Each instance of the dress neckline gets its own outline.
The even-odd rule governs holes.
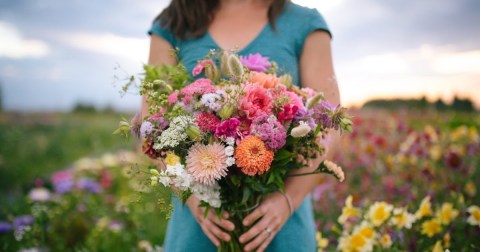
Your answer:
[[[267,21],[265,25],[263,27],[257,34],[247,45],[242,48],[236,50],[235,49],[236,53],[241,54],[243,53],[255,45],[256,43],[270,27],[270,23]],[[213,43],[216,48],[221,50],[225,50],[225,48],[220,47],[208,30],[207,29],[206,34],[209,40]]]

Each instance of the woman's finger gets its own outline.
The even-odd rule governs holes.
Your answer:
[[[273,234],[266,238],[261,245],[260,245],[256,251],[257,252],[261,252],[265,251],[265,250],[269,244],[270,244],[274,237],[274,234],[272,233]],[[275,233],[276,235],[276,232]]]
[[[233,231],[235,227],[233,223],[232,222],[228,220],[223,218],[221,220],[212,210],[209,214],[208,218],[217,225],[228,231]],[[224,214],[222,217],[225,216]]]
[[[230,239],[230,235],[224,232],[213,222],[209,219],[207,219],[204,223],[204,224],[209,231],[214,234],[217,238],[225,241],[229,241]]]
[[[266,216],[265,216],[245,233],[240,236],[238,240],[242,243],[245,243],[251,240],[255,237],[260,235],[260,234],[268,229],[271,233],[274,228],[273,226],[268,226],[272,224],[272,220]]]
[[[201,227],[204,233],[211,241],[216,247],[219,247],[220,246],[220,242],[215,236],[205,225],[201,225]]]
[[[242,222],[244,226],[248,226],[250,225],[263,216],[267,213],[268,207],[264,204],[261,205],[251,213],[244,218]]]
[[[257,248],[264,243],[272,236],[274,235],[272,230],[267,227],[266,229],[265,229],[254,238],[253,241],[250,242],[244,247],[245,251],[249,251],[253,250]]]

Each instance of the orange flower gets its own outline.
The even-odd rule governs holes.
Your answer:
[[[248,136],[242,140],[237,147],[234,155],[236,159],[236,164],[246,175],[253,176],[257,174],[261,174],[260,175],[269,170],[271,163],[273,159],[274,155],[273,151],[269,150],[259,136]]]
[[[280,84],[281,80],[273,75],[272,74],[268,74],[261,72],[257,72],[253,71],[251,72],[250,73],[250,82],[252,83],[256,83],[261,86],[267,89],[273,88]]]

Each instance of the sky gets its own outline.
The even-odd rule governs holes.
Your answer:
[[[78,102],[95,105],[100,108],[111,106],[120,110],[134,111],[140,107],[140,98],[134,95],[120,96],[121,79],[140,72],[143,64],[147,62],[149,39],[146,33],[154,17],[168,4],[167,0],[141,0],[137,1],[117,0],[87,1],[81,0],[0,0],[0,90],[4,109],[12,111],[68,111]],[[432,101],[439,98],[450,101],[454,95],[471,98],[480,109],[480,14],[480,1],[476,0],[406,0],[319,0],[315,1],[295,0],[298,4],[318,9],[326,20],[333,34],[332,46],[334,64],[343,104],[347,106],[357,106],[372,98],[408,98],[425,96]]]

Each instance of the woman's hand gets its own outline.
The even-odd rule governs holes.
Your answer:
[[[278,192],[276,192],[271,194],[262,202],[260,206],[247,216],[244,218],[243,223],[245,226],[249,226],[256,222],[248,231],[240,236],[239,241],[245,244],[244,248],[246,252],[256,249],[257,252],[263,252],[267,247],[281,228],[287,221],[290,216],[290,206],[285,196]]]
[[[223,211],[222,215],[220,220],[214,211],[215,210],[210,209],[206,217],[204,217],[205,207],[200,207],[200,201],[193,195],[189,197],[186,203],[190,209],[191,213],[200,225],[203,231],[208,238],[218,247],[220,246],[220,240],[228,241],[232,238],[220,228],[231,231],[235,228],[233,223],[228,220],[228,213]]]

